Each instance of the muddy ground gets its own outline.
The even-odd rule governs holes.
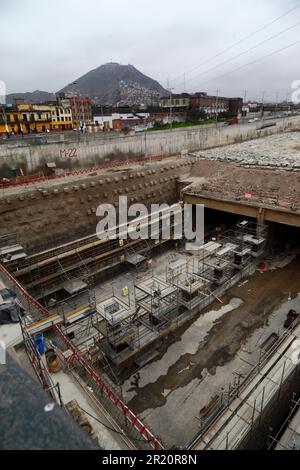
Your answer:
[[[186,354],[182,356],[171,366],[166,374],[159,377],[154,383],[150,383],[140,388],[132,388],[127,391],[134,391],[135,395],[129,402],[130,409],[139,414],[151,409],[164,406],[167,402],[166,390],[173,392],[178,389],[185,387],[196,379],[202,379],[207,370],[210,375],[215,375],[217,368],[224,365],[232,360],[252,333],[256,330],[268,324],[268,319],[271,313],[291,294],[293,298],[297,296],[300,290],[300,257],[298,256],[294,261],[284,268],[262,273],[258,272],[242,287],[234,286],[222,299],[225,305],[233,298],[239,298],[244,302],[241,306],[228,313],[215,324],[204,341],[200,342],[198,350],[195,354]],[[178,331],[177,337],[173,341],[181,341],[181,336],[193,322]],[[220,304],[216,301],[207,311],[216,308],[220,308]],[[167,348],[166,344],[161,351],[161,357]],[[231,378],[227,377],[229,383]]]

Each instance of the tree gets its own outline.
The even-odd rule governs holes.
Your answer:
[[[200,109],[190,109],[187,114],[187,121],[190,122],[197,122],[203,119],[206,119],[207,117],[207,116],[204,110]]]
[[[234,113],[230,111],[225,111],[227,112],[222,112],[218,114],[219,119],[231,119],[235,117]]]

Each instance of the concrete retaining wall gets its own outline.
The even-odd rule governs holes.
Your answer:
[[[300,116],[277,120],[276,126],[267,128],[259,131],[260,123],[246,124],[234,126],[215,125],[201,126],[169,131],[150,132],[132,136],[112,136],[87,135],[79,137],[78,135],[62,136],[62,140],[55,136],[57,140],[53,142],[53,136],[42,139],[10,141],[9,143],[0,143],[0,172],[4,165],[18,164],[29,172],[34,172],[44,167],[45,162],[56,162],[58,166],[63,166],[70,169],[81,167],[97,166],[114,159],[131,158],[143,155],[168,155],[177,154],[184,150],[191,152],[201,149],[205,149],[239,142],[299,128],[300,124]]]
[[[60,180],[54,184],[42,188],[30,187],[26,190],[17,190],[15,194],[0,198],[0,218],[2,222],[0,226],[0,237],[15,233],[14,243],[18,242],[23,244],[29,252],[57,245],[90,234],[96,233],[96,227],[99,220],[96,215],[97,207],[103,203],[113,204],[118,209],[119,196],[127,196],[129,204],[142,203],[148,207],[154,203],[165,203],[172,204],[178,200],[178,194],[177,179],[183,175],[189,176],[191,169],[191,162],[168,160],[144,165],[134,169],[121,170],[117,172],[107,173],[72,181],[65,183]]]

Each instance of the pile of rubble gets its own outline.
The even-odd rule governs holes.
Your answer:
[[[212,160],[233,162],[248,168],[258,167],[268,169],[284,169],[288,171],[300,171],[300,131],[288,133],[275,135],[263,138],[223,147],[215,148],[210,150],[197,152],[194,154],[195,158]]]
[[[196,194],[211,195],[230,200],[246,200],[250,203],[254,201],[270,206],[283,207],[292,211],[298,211],[300,208],[300,172],[289,172],[284,169],[280,170],[256,168],[246,168],[235,163],[230,163],[226,161],[202,160],[197,161],[193,168],[194,182],[185,191]]]

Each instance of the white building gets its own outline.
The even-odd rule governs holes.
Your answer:
[[[136,114],[130,113],[114,113],[110,115],[106,115],[94,116],[94,124],[99,126],[105,129],[113,130],[113,121],[116,120],[127,120],[125,121],[135,120],[138,118],[147,120],[151,116],[149,115],[151,114],[147,113],[140,112]]]
[[[60,105],[57,105],[52,108],[51,116],[52,122],[52,126],[51,126],[53,130],[63,130],[72,129],[73,127],[73,120],[72,111],[70,107],[64,106],[62,102]]]

